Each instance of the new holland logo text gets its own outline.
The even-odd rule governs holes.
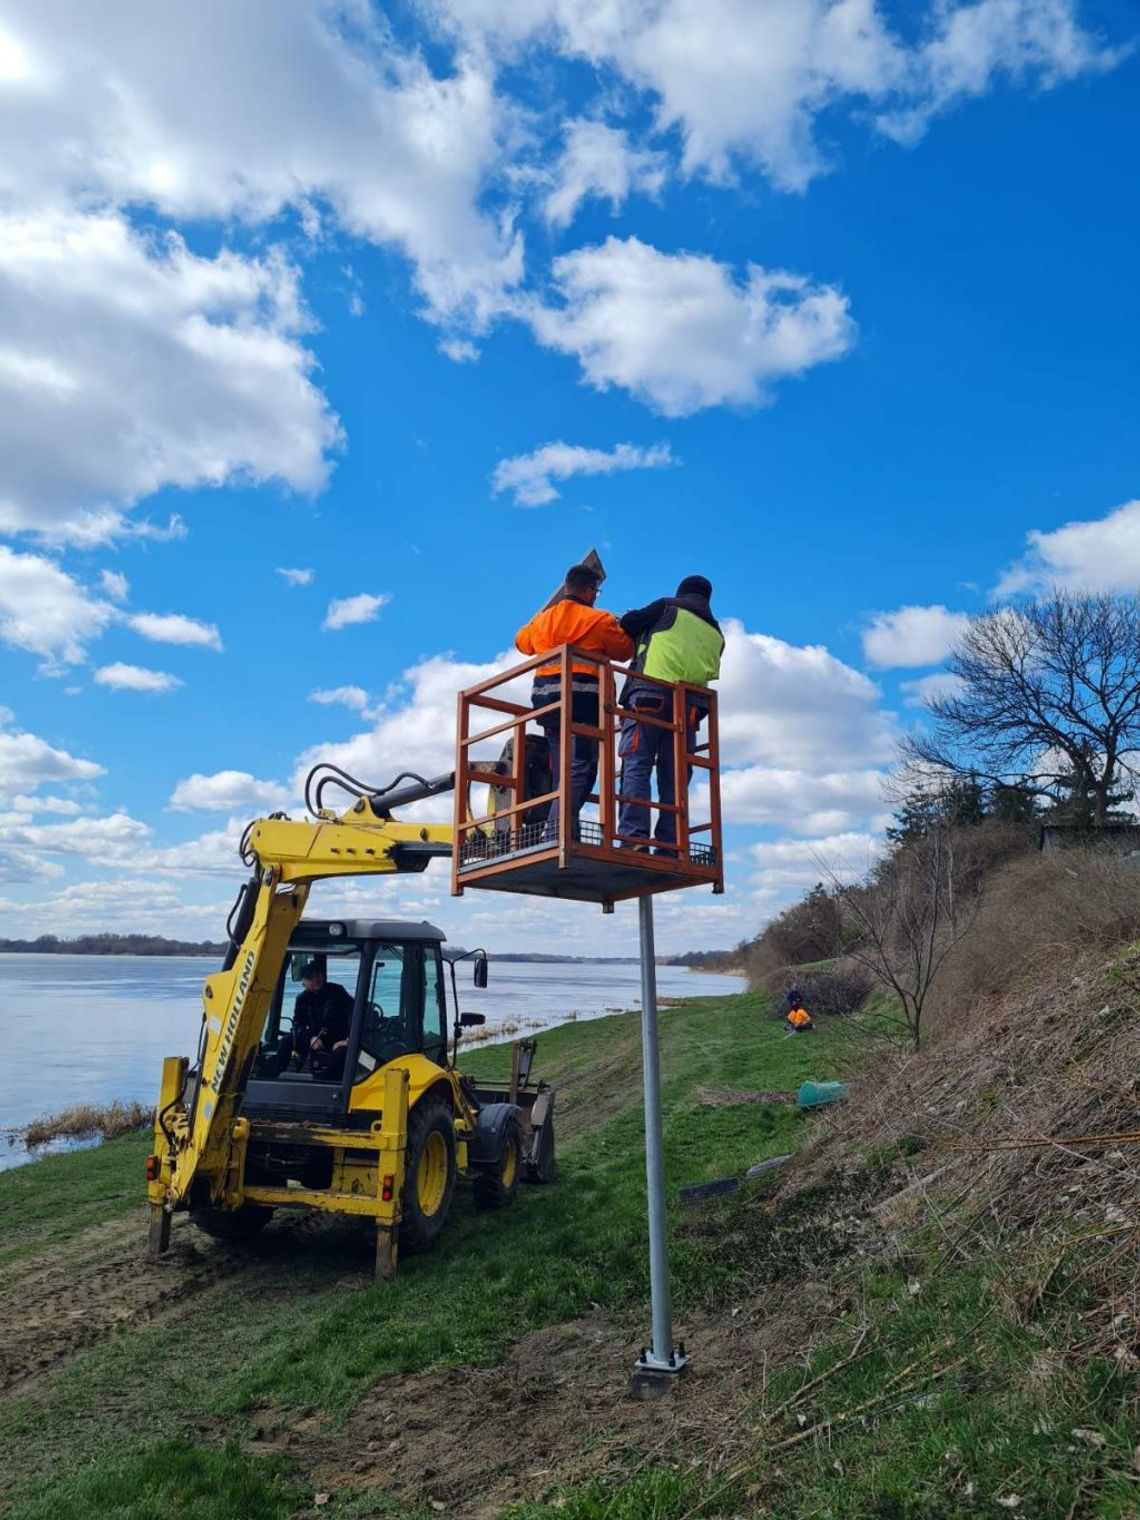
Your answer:
[[[210,1088],[215,1094],[219,1092],[248,990],[251,983],[255,959],[254,950],[247,954],[239,979],[234,1001],[219,1045],[213,1073],[209,1084]]]

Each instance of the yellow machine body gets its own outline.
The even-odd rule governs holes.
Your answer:
[[[385,875],[424,869],[429,856],[449,853],[452,827],[393,821],[363,796],[348,813],[309,821],[258,819],[247,832],[244,857],[255,868],[231,916],[231,942],[226,968],[205,978],[197,1079],[192,1091],[188,1058],[171,1056],[164,1063],[155,1123],[155,1148],[146,1168],[151,1209],[150,1254],[156,1257],[169,1246],[171,1213],[189,1207],[219,1227],[262,1218],[274,1207],[304,1208],[367,1217],[377,1226],[377,1275],[390,1278],[396,1269],[404,1201],[411,1196],[423,1214],[449,1203],[453,1176],[469,1173],[472,1145],[480,1128],[479,1103],[453,1067],[416,1052],[397,1055],[352,1084],[343,1118],[332,1124],[311,1118],[245,1116],[241,1105],[284,965],[313,881],[329,877]],[[250,1147],[322,1157],[322,1186],[307,1186],[290,1177],[278,1185],[246,1176]],[[498,1130],[510,1139],[500,1163],[509,1184],[524,1160],[518,1136],[535,1137],[552,1095],[530,1094],[508,1114],[497,1104]],[[427,1104],[437,1129],[420,1140],[416,1177],[405,1177],[410,1123]],[[485,1142],[479,1174],[489,1188],[501,1180],[489,1174]],[[446,1111],[452,1134],[440,1132],[440,1112]]]

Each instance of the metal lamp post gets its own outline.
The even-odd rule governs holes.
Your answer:
[[[635,1364],[633,1378],[635,1388],[648,1393],[668,1386],[684,1369],[688,1362],[683,1346],[673,1345],[671,1303],[668,1269],[657,1013],[656,972],[652,896],[646,895],[638,899],[641,987],[642,1046],[652,1330],[652,1345],[643,1349]]]

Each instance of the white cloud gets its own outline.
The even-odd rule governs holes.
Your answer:
[[[100,586],[104,593],[109,596],[115,601],[125,601],[129,593],[129,581],[124,573],[104,569],[100,574]]]
[[[151,830],[147,825],[121,811],[107,816],[77,818],[65,823],[43,824],[20,822],[0,826],[0,844],[26,848],[50,855],[72,856],[111,866],[133,866],[142,862],[141,849],[151,839]]]
[[[1024,556],[1004,572],[994,592],[998,597],[1045,590],[1052,586],[1094,592],[1137,591],[1140,587],[1140,499],[1124,503],[1101,519],[1070,522],[1051,532],[1034,530],[1027,534],[1027,550]]]
[[[1116,66],[1129,50],[1107,48],[1078,24],[1076,0],[980,0],[973,4],[944,7],[933,34],[918,48],[910,66],[916,103],[884,112],[876,119],[881,129],[902,143],[914,142],[926,129],[932,117],[966,98],[979,96],[992,89],[1000,76],[1046,89],[1088,73],[1102,72]]]
[[[218,651],[223,648],[218,629],[215,625],[207,624],[181,614],[162,614],[140,613],[129,617],[127,621],[133,630],[149,641],[185,646],[207,648]]]
[[[115,613],[110,605],[92,598],[72,577],[42,555],[17,553],[0,544],[0,640],[16,648],[72,664],[84,660],[84,643],[98,636]]]
[[[369,706],[369,695],[362,687],[351,685],[327,689],[318,689],[309,693],[309,700],[320,705],[342,705],[354,710],[362,712]]]
[[[222,877],[231,882],[240,877],[243,870],[238,854],[239,843],[248,821],[248,816],[229,819],[224,828],[210,831],[196,838],[151,852],[146,862],[146,869],[179,877]]]
[[[818,646],[803,648],[747,631],[737,620],[727,620],[720,698],[724,810],[728,823],[771,824],[822,834],[871,827],[883,811],[880,769],[895,757],[895,733],[890,717],[879,708],[881,695],[874,683]],[[403,769],[429,777],[450,770],[454,763],[454,717],[456,693],[518,663],[518,655],[506,651],[487,663],[465,663],[443,654],[411,666],[368,728],[342,743],[316,743],[298,759],[292,783],[298,792],[311,765],[332,762],[369,785],[382,786]],[[437,800],[425,805],[425,816],[446,816],[449,804]],[[529,678],[524,678],[515,698],[526,703]],[[499,735],[486,752],[497,753],[505,737]],[[697,782],[693,807],[702,807]]]
[[[667,160],[663,153],[633,147],[625,131],[594,120],[574,118],[565,125],[563,152],[554,170],[556,186],[546,199],[543,210],[547,221],[554,227],[566,227],[572,222],[581,203],[590,196],[608,199],[615,213],[634,192],[655,197],[660,194],[666,180]]]
[[[508,53],[532,37],[599,70],[612,70],[624,84],[649,94],[659,132],[677,128],[682,141],[682,172],[729,182],[743,166],[755,163],[782,189],[800,190],[830,165],[816,138],[816,121],[826,112],[873,120],[899,141],[915,141],[932,115],[992,87],[999,75],[1046,88],[1076,75],[1112,66],[1122,54],[1105,49],[1077,23],[1077,0],[985,0],[963,5],[944,0],[905,11],[912,42],[893,31],[876,0],[601,0],[431,0],[432,8],[472,43]]]
[[[29,938],[45,932],[64,937],[110,931],[149,933],[199,940],[220,941],[229,903],[196,904],[187,902],[183,883],[152,879],[131,880],[117,877],[113,880],[89,880],[70,885],[44,899],[20,902],[0,898],[6,922],[18,922],[21,934]]]
[[[0,845],[0,881],[11,883],[24,883],[57,880],[64,874],[63,869],[58,863],[46,860],[34,851],[18,849]],[[0,907],[8,907],[6,900],[0,900]]]
[[[725,620],[726,641],[719,700],[722,766],[760,765],[818,774],[830,774],[838,758],[848,767],[861,769],[889,762],[894,756],[895,736],[890,717],[879,708],[880,690],[867,676],[841,662],[823,646],[797,646],[765,634],[748,632],[737,619]]]
[[[823,769],[831,757],[823,754],[815,771],[756,766],[723,771],[721,787],[723,813],[726,824],[776,827],[812,835],[830,835],[856,829],[884,812],[883,788],[885,776],[880,768],[838,773]],[[694,794],[694,806],[700,806]]]
[[[391,599],[388,594],[360,594],[330,601],[322,628],[326,630],[336,630],[347,626],[372,622],[376,620],[381,610]]]
[[[439,349],[447,357],[457,364],[470,363],[476,362],[480,356],[479,348],[469,340],[453,337],[444,337],[439,344]]]
[[[919,667],[937,664],[947,656],[969,622],[968,614],[949,611],[944,605],[937,604],[930,606],[905,606],[892,612],[876,613],[862,635],[864,654],[869,663],[880,668]]]
[[[860,879],[884,848],[881,836],[855,831],[813,839],[792,838],[758,843],[751,847],[750,854],[759,869],[756,883],[766,889],[786,892],[806,890],[832,872],[842,880],[852,881]]]
[[[832,285],[813,285],[805,277],[750,264],[742,281],[730,267],[710,257],[691,253],[667,254],[632,237],[570,252],[554,260],[553,275],[562,304],[531,306],[531,325],[540,343],[578,358],[586,381],[599,390],[620,386],[666,416],[683,416],[717,404],[752,405],[769,400],[773,383],[844,355],[856,334],[846,297]]]
[[[23,86],[4,92],[0,128],[7,150],[0,191],[30,199],[77,197],[114,205],[154,207],[163,217],[267,222],[293,207],[315,237],[327,220],[355,235],[401,250],[413,263],[416,283],[433,317],[484,320],[521,272],[521,243],[506,224],[478,205],[512,128],[512,113],[473,54],[437,77],[420,52],[404,51],[395,41],[380,8],[357,1],[301,0],[267,9],[206,0],[158,18],[124,3],[93,9],[81,0],[64,0],[51,7],[25,7],[17,29],[30,72]],[[209,109],[203,109],[203,79],[210,80]]]
[[[288,788],[274,782],[259,780],[249,773],[235,770],[224,770],[211,774],[195,773],[177,783],[167,805],[175,811],[210,811],[230,813],[278,810],[287,807],[294,798]]]
[[[82,805],[75,800],[57,797],[52,795],[32,796],[17,794],[9,800],[8,804],[15,812],[33,815],[46,813],[67,816],[76,816],[83,811]]]
[[[326,453],[338,440],[338,425],[308,377],[312,358],[296,339],[305,326],[296,271],[274,250],[257,259],[223,250],[211,259],[194,254],[174,233],[162,238],[137,231],[118,213],[8,209],[0,221],[0,531],[45,533],[57,541],[103,543],[124,530],[122,510],[162,486],[191,487],[279,479],[299,490],[316,491],[327,478]]]
[[[306,586],[311,584],[314,578],[314,570],[310,568],[294,568],[278,567],[275,572],[284,579],[287,584],[294,586]]]
[[[607,451],[552,441],[531,453],[500,461],[493,472],[492,483],[496,494],[506,490],[513,491],[516,506],[540,506],[557,499],[560,494],[553,483],[581,475],[609,474],[637,469],[660,468],[675,463],[668,444],[659,444],[645,449],[625,442]]]
[[[949,672],[936,672],[911,681],[903,681],[900,686],[906,694],[906,706],[921,706],[934,699],[946,696],[956,696],[965,689],[965,683]]]
[[[455,710],[457,693],[519,663],[519,656],[513,650],[485,663],[461,662],[446,654],[430,657],[407,669],[382,710],[376,714],[371,727],[341,743],[315,743],[298,758],[293,779],[294,788],[300,792],[309,769],[320,762],[334,763],[371,786],[384,786],[400,771],[409,770],[428,777],[453,770],[455,759]],[[431,802],[432,817],[449,815],[450,800]],[[529,678],[525,679],[519,700],[528,701]],[[503,743],[502,736],[492,744],[497,754]]]
[[[521,297],[525,272],[519,201],[563,226],[591,194],[620,205],[630,193],[657,193],[677,136],[683,172],[727,181],[755,163],[782,187],[800,188],[827,165],[815,132],[821,115],[847,112],[912,141],[932,115],[1007,78],[1044,88],[1118,60],[1078,23],[1076,0],[932,1],[896,33],[874,0],[424,0],[423,10],[450,20],[463,39],[446,62],[441,49],[404,47],[381,7],[364,0],[298,0],[277,8],[208,0],[158,15],[125,0],[22,5],[5,34],[5,86],[0,102],[0,485],[0,529],[86,546],[171,531],[129,520],[128,512],[157,488],[281,481],[297,491],[319,490],[340,437],[337,422],[315,384],[297,272],[263,231],[299,223],[311,249],[329,228],[400,252],[450,358],[474,359],[473,339],[507,313],[530,321],[542,342],[579,357],[590,384],[623,386],[671,414],[762,399],[771,382],[846,351],[853,331],[844,300],[832,287],[755,269],[740,280],[691,254],[630,272],[631,256],[578,249],[558,266],[565,306],[543,313]],[[599,91],[565,128],[495,82],[502,52],[535,37],[549,49],[591,65]],[[196,251],[166,229],[176,222],[251,231],[263,252]],[[647,104],[662,148],[632,145],[630,120],[641,139]],[[682,349],[692,339],[696,373],[686,377]],[[201,79],[210,79],[209,109],[202,110]]]
[[[104,768],[92,761],[76,757],[64,750],[54,747],[35,734],[16,732],[0,732],[0,797],[26,789],[32,790],[47,782],[86,782],[104,774]]]
[[[159,694],[171,692],[183,684],[180,679],[169,673],[145,668],[121,662],[115,662],[97,669],[93,674],[94,683],[118,690],[125,690],[148,694]]]

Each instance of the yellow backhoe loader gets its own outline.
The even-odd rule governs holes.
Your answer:
[[[553,1090],[530,1079],[533,1040],[517,1046],[509,1089],[479,1089],[456,1069],[461,1027],[484,1022],[483,1015],[459,1012],[454,960],[445,958],[443,933],[429,924],[347,918],[315,921],[302,918],[310,887],[317,880],[423,871],[433,857],[451,855],[452,826],[400,822],[392,811],[452,789],[455,777],[401,776],[382,791],[368,789],[334,767],[322,765],[311,773],[305,791],[311,822],[278,815],[254,821],[243,836],[240,854],[251,872],[230,914],[225,965],[204,982],[202,1027],[196,1062],[176,1056],[164,1060],[153,1153],[147,1160],[151,1257],[168,1249],[172,1212],[188,1208],[194,1222],[212,1235],[235,1240],[256,1234],[278,1208],[305,1208],[360,1216],[375,1222],[377,1276],[394,1277],[399,1248],[430,1248],[445,1224],[457,1178],[471,1178],[478,1204],[498,1208],[511,1202],[520,1181],[550,1182],[554,1174]],[[341,988],[347,1034],[319,1062],[292,1037],[290,1026],[302,973]],[[323,807],[323,793],[332,784],[356,799],[340,814]],[[487,958],[473,951],[475,986],[487,985]],[[445,992],[451,980],[451,1019]]]

